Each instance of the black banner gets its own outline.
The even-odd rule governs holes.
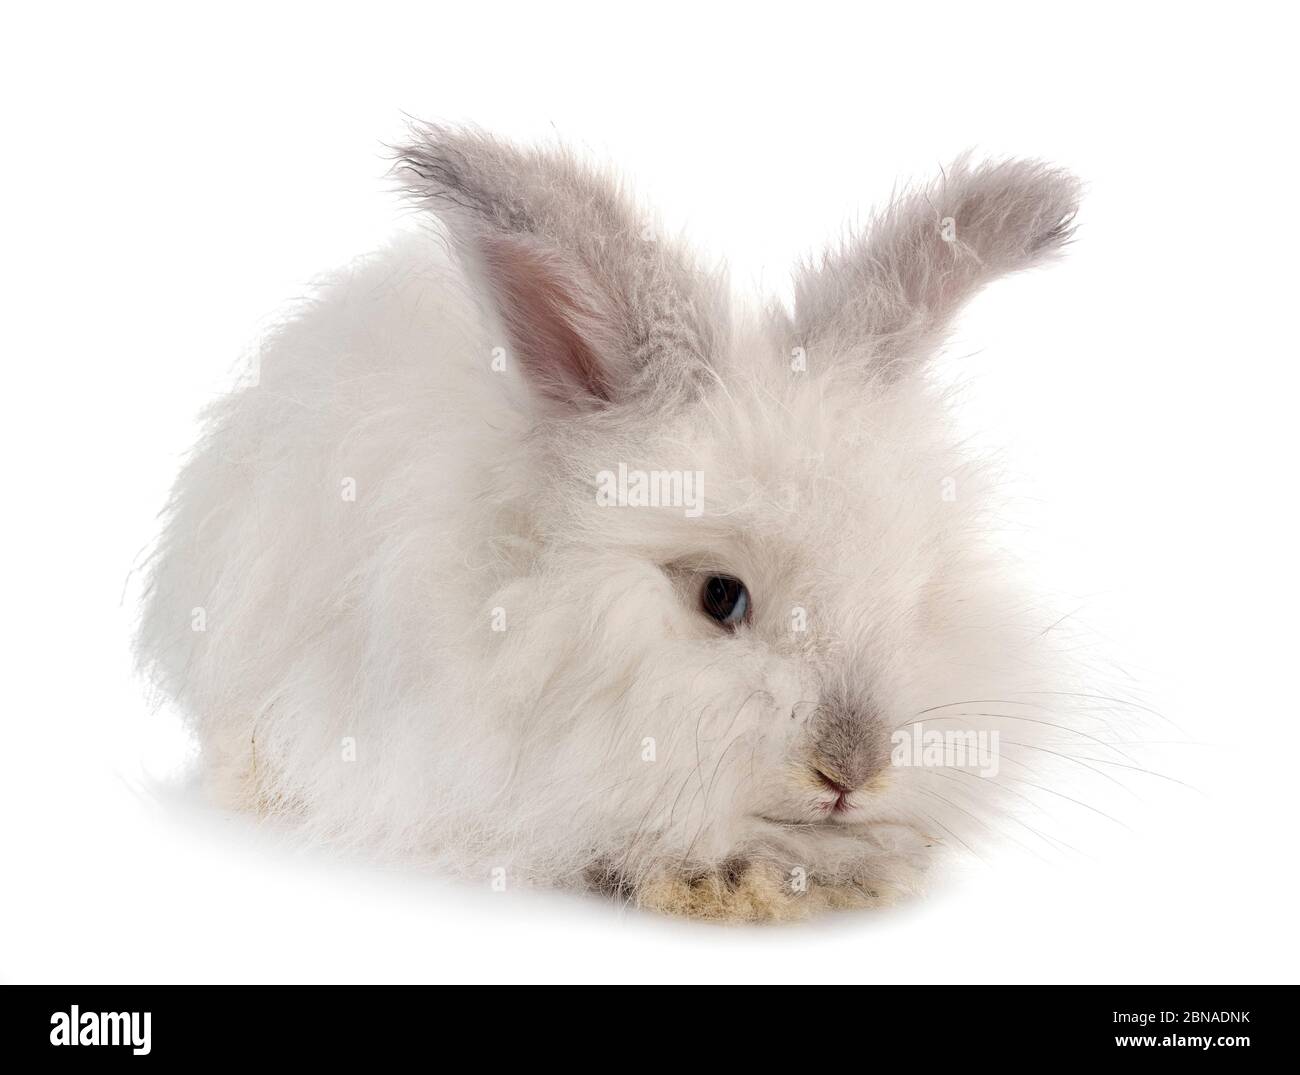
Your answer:
[[[850,1064],[854,1050],[910,1064],[959,1059],[995,1063],[1007,1059],[1073,1062],[1132,1053],[1141,1063],[1207,1057],[1210,1063],[1237,1066],[1257,1060],[1286,1063],[1295,1049],[1297,988],[1238,986],[894,986],[781,988],[783,996],[765,997],[766,987],[744,987],[752,996],[719,1000],[682,996],[709,987],[585,987],[211,986],[10,986],[0,987],[0,1057],[49,1063],[72,1057],[91,1064],[108,1060],[163,1065],[180,1060],[402,1060],[438,1064],[468,1048],[489,1066],[497,1057],[562,1062],[564,1049],[583,1062],[632,1056],[643,1064],[660,1052],[675,1063],[715,1038],[718,1049],[733,1057],[751,1041],[771,1061],[824,1065],[830,1044]]]

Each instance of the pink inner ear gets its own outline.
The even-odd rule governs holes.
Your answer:
[[[548,397],[568,404],[592,399],[608,402],[612,397],[610,382],[596,348],[600,344],[609,345],[609,321],[591,308],[591,298],[580,285],[578,275],[555,258],[517,238],[490,237],[483,241],[481,248],[487,273],[511,339],[514,353],[527,377]]]

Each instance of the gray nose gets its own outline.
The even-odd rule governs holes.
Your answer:
[[[827,783],[844,791],[850,791],[864,786],[887,767],[889,762],[888,737],[878,711],[868,700],[852,699],[840,693],[824,698],[813,717],[810,728],[812,735],[813,767]]]

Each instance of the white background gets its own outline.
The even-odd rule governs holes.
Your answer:
[[[1297,978],[1296,546],[1296,190],[1294,34],[1277,5],[1234,4],[1213,15],[1193,6],[893,5],[887,14],[848,4],[714,5],[666,5],[216,5],[200,8],[32,5],[7,13],[0,58],[3,249],[4,698],[0,758],[0,980],[189,981],[518,980],[1271,981]],[[150,712],[130,671],[131,571],[195,425],[193,420],[279,305],[317,272],[373,247],[406,213],[386,187],[381,142],[401,136],[401,114],[474,123],[519,139],[557,134],[616,164],[711,256],[727,256],[737,288],[785,289],[789,267],[908,177],[927,177],[959,151],[1039,156],[1075,169],[1090,185],[1077,242],[1060,266],[998,284],[973,304],[949,353],[968,382],[966,419],[1021,475],[1023,540],[1132,692],[1173,722],[1153,744],[1163,778],[1125,773],[1124,812],[1077,856],[1046,862],[1028,854],[966,864],[964,879],[905,909],[784,929],[725,929],[644,918],[571,897],[465,889],[296,849],[204,807],[174,778],[187,746],[166,712]]]

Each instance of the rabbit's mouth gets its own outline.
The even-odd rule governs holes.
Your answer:
[[[866,824],[881,817],[882,795],[890,784],[886,773],[877,773],[865,782],[853,787],[847,785],[815,766],[797,776],[792,792],[781,796],[753,815],[760,820],[775,825],[809,828],[837,829]]]
[[[771,824],[807,828],[840,828],[862,823],[867,820],[867,812],[850,797],[850,793],[842,795],[838,794],[818,803],[810,809],[783,815],[767,812],[754,815],[760,820]]]
[[[856,808],[852,797],[857,789],[844,785],[819,768],[814,768],[813,773],[829,794],[818,801],[818,808],[831,816],[847,814]]]

